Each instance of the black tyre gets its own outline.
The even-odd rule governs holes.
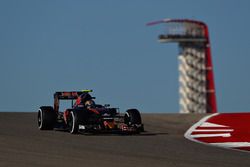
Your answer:
[[[130,125],[140,124],[142,123],[141,118],[140,112],[136,109],[131,109],[127,110],[124,117],[124,121],[127,125],[132,126]]]
[[[54,111],[53,107],[49,106],[43,106],[39,108],[38,113],[38,128],[41,130],[52,130],[54,127],[56,120],[56,113]]]
[[[70,116],[69,114],[68,122],[69,132],[72,134],[77,134],[79,131],[79,114],[76,114],[79,112],[74,111],[70,111]]]

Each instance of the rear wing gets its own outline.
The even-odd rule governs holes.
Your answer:
[[[84,90],[80,91],[73,91],[59,92],[55,92],[54,95],[54,111],[58,112],[59,110],[59,100],[72,100],[72,107],[73,105],[73,100],[77,99],[81,94],[86,93],[92,92],[92,90]],[[91,98],[95,99],[94,97]]]
[[[67,100],[73,100],[78,98],[81,94],[86,93],[92,92],[92,90],[84,90],[80,91],[76,91],[60,92],[55,92],[54,95],[54,99],[58,99],[58,100],[62,99]]]

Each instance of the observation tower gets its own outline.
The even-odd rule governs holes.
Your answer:
[[[179,49],[178,59],[179,61],[179,87],[180,101],[179,99],[180,107],[180,113],[216,113],[217,111],[215,89],[213,71],[212,59],[210,45],[208,28],[206,24],[200,21],[191,20],[187,19],[165,19],[163,20],[149,23],[146,25],[151,25],[164,24],[164,33],[159,35],[158,40],[162,43],[166,43],[173,42],[178,43]]]

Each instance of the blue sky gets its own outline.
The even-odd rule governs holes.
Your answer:
[[[40,105],[53,105],[53,92],[63,90],[69,90],[94,89],[93,95],[97,97],[96,102],[101,103],[109,103],[116,107],[120,107],[122,111],[128,108],[137,108],[143,112],[179,112],[178,97],[178,64],[177,57],[178,49],[176,44],[161,44],[157,42],[157,37],[163,27],[148,27],[144,25],[148,22],[168,18],[185,18],[201,20],[207,23],[209,27],[215,76],[216,92],[219,111],[228,112],[250,111],[250,79],[249,75],[250,67],[250,34],[249,11],[250,1],[246,0],[235,1],[229,0],[213,0],[209,1],[191,0],[157,0],[132,0],[128,1],[116,0],[84,0],[0,0],[0,75],[1,79],[0,86],[0,111],[36,111]]]

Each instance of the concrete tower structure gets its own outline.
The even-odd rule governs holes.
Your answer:
[[[199,21],[184,19],[165,19],[160,21],[150,23],[147,25],[164,24],[165,32],[159,36],[159,41],[162,43],[166,43],[173,42],[178,43],[179,47],[179,53],[178,57],[179,63],[179,87],[180,101],[179,99],[180,107],[180,113],[216,113],[217,111],[214,80],[212,61],[208,29],[207,25],[204,23]]]

